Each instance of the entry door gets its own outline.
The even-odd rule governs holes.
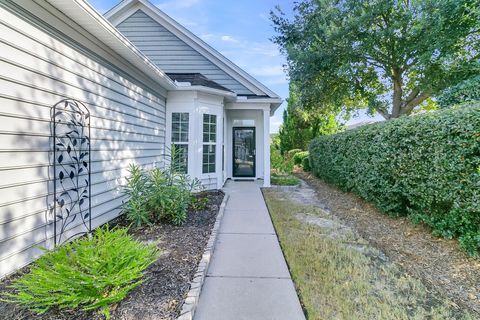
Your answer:
[[[255,166],[256,151],[255,140],[255,127],[233,127],[233,177],[256,177]]]

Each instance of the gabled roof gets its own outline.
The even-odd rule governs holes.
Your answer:
[[[275,93],[224,56],[205,42],[162,11],[147,0],[123,0],[105,14],[106,18],[110,20],[112,24],[116,26],[140,9],[194,49],[236,80],[253,92],[258,96],[272,98],[272,112],[281,104],[281,98]]]

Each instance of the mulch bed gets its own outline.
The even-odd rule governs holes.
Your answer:
[[[176,226],[165,224],[142,228],[132,229],[131,233],[139,240],[147,242],[159,241],[159,247],[162,253],[159,259],[146,270],[145,275],[146,281],[130,292],[126,299],[111,308],[111,319],[147,320],[152,319],[174,319],[178,316],[184,300],[189,289],[189,284],[196,270],[213,227],[219,208],[224,196],[221,191],[206,193],[209,199],[205,211],[189,212],[187,222],[181,226]],[[80,310],[68,311],[53,310],[41,316],[36,315],[17,305],[0,301],[0,319],[20,319],[65,320],[70,319],[81,320],[104,319],[98,312],[84,312]],[[10,282],[29,270],[27,267],[0,282],[0,294],[11,291],[8,287]],[[109,225],[128,226],[123,216],[113,221]]]
[[[447,296],[460,307],[467,308],[480,314],[480,260],[468,257],[460,248],[457,241],[438,238],[432,235],[431,230],[425,226],[414,224],[406,218],[394,218],[382,213],[372,205],[353,194],[344,192],[332,185],[326,183],[310,174],[300,171],[295,173],[317,192],[318,200],[325,205],[326,209],[360,233],[363,238],[382,251],[394,262],[402,266],[404,270],[412,275],[421,279],[427,286],[432,287]]]

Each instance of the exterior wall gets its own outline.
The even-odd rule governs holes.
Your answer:
[[[167,73],[200,73],[223,86],[239,94],[254,94],[251,91],[241,84],[183,41],[141,10],[138,10],[133,14],[118,25],[117,28],[154,63],[161,69]]]
[[[254,120],[256,147],[256,156],[255,158],[256,174],[255,178],[259,179],[264,179],[264,115],[263,110],[247,109],[228,109],[226,112],[226,123],[227,127],[226,134],[226,152],[225,157],[227,178],[233,178],[233,134],[234,120]]]
[[[178,92],[169,92],[167,103],[167,128],[166,141],[169,148],[171,145],[171,130],[172,112],[189,112],[189,139],[188,162],[188,174],[193,178],[198,178],[206,189],[217,189],[223,186],[222,150],[223,142],[223,109],[224,111],[223,97],[200,93],[195,91],[182,91]],[[203,114],[214,114],[217,116],[216,147],[216,173],[202,174],[203,130]]]
[[[22,5],[29,12],[41,14],[43,19],[25,18],[21,9],[11,5],[0,4],[0,127],[0,188],[2,196],[0,200],[0,278],[38,257],[42,253],[36,246],[52,248],[52,218],[48,208],[52,204],[48,201],[52,184],[49,165],[51,160],[50,107],[66,97],[82,101],[91,111],[92,185],[92,225],[96,227],[119,215],[123,198],[120,189],[130,163],[134,162],[143,166],[152,166],[162,163],[165,143],[165,90],[153,82],[149,83],[119,57],[86,34],[58,12],[49,19],[49,11],[33,1],[23,1]],[[63,34],[41,23],[46,18],[67,35]],[[49,6],[43,0],[40,5]]]

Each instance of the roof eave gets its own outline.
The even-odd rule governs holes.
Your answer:
[[[155,82],[159,84],[167,90],[172,90],[176,88],[174,82],[162,71],[156,66],[138,49],[109,22],[104,16],[99,13],[87,2],[83,0],[63,1],[65,0],[48,0],[49,3],[68,16],[91,34],[97,38],[134,66]]]

